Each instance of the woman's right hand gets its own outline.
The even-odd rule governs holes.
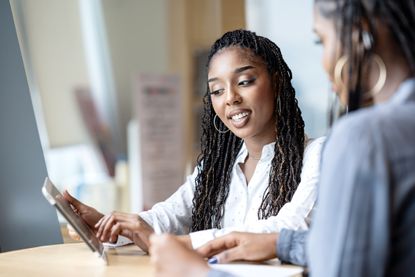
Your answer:
[[[84,204],[75,198],[71,195],[65,190],[63,193],[64,198],[70,203],[72,208],[88,225],[91,229],[92,230],[96,233],[97,229],[96,230],[95,225],[104,215],[93,208],[89,206]],[[72,235],[74,234],[69,233],[69,234],[73,239],[77,239]]]
[[[189,276],[194,277],[199,276],[203,277],[208,276],[209,268],[205,260],[192,249],[189,249],[183,242],[179,240],[177,236],[165,234],[161,235],[152,235],[150,239],[151,243],[150,248],[151,261],[155,269],[155,276],[160,277],[184,277]]]
[[[152,227],[138,215],[133,213],[115,212],[115,211],[103,217],[96,223],[95,227],[97,232],[96,234],[99,239],[104,242],[116,242],[119,235],[125,236],[131,240],[144,251],[148,252],[149,243],[149,239],[150,235],[154,232]]]

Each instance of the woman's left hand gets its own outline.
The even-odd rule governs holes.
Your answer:
[[[208,257],[214,257],[218,263],[228,263],[232,261],[242,260],[247,261],[263,261],[277,257],[276,248],[276,244],[279,237],[279,233],[258,233],[236,232],[232,232],[228,234],[208,242],[196,250],[201,256]]]

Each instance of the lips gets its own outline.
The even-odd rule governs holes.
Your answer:
[[[237,111],[232,111],[232,112],[227,115],[229,116],[227,116],[231,124],[236,128],[241,128],[245,126],[248,122],[251,114],[251,111],[249,110],[235,110]]]

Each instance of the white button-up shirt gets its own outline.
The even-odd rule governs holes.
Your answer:
[[[225,205],[222,229],[211,229],[190,233],[193,247],[198,247],[215,238],[233,231],[243,231],[261,233],[277,232],[284,228],[295,230],[308,230],[309,217],[316,200],[321,148],[326,138],[322,137],[309,142],[305,150],[300,183],[291,201],[285,204],[276,215],[263,220],[258,220],[258,210],[261,204],[264,192],[269,184],[269,173],[272,159],[274,155],[274,148],[275,142],[264,146],[262,150],[262,154],[251,179],[248,185],[239,164],[244,162],[248,154],[245,144],[241,147],[233,167],[229,193]],[[173,195],[163,202],[158,203],[150,210],[139,214],[148,224],[152,225],[153,219],[157,218],[161,231],[176,234],[187,234],[190,230],[192,214],[192,204],[195,188],[195,179],[198,172],[196,167],[193,174],[187,177],[186,181]]]

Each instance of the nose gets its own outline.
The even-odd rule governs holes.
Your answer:
[[[241,103],[242,101],[241,95],[239,93],[237,89],[231,87],[227,90],[226,97],[226,104],[229,105],[233,105]]]

